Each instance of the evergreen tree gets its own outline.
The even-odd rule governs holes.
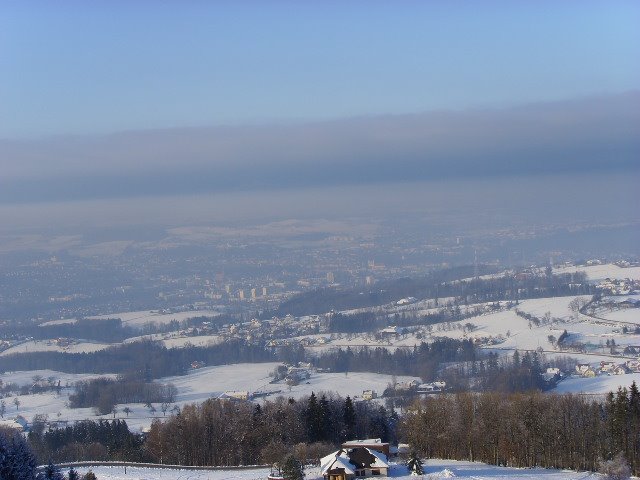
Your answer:
[[[320,407],[313,391],[309,398],[305,414],[305,423],[309,440],[311,442],[315,442],[321,440],[322,421]]]
[[[411,453],[406,465],[412,476],[423,475],[423,469],[422,462],[419,457],[415,451]]]
[[[36,465],[35,458],[25,440],[19,433],[0,430],[0,478],[3,480],[33,480],[35,477]]]
[[[76,470],[73,467],[69,470],[68,475],[68,480],[80,480],[79,474],[78,474]]]
[[[329,436],[331,432],[330,425],[330,419],[331,413],[328,400],[325,395],[322,395],[319,404],[319,440],[324,441],[329,440]]]
[[[634,380],[629,391],[629,405],[630,427],[629,458],[631,462],[631,466],[634,471],[638,471],[640,459],[640,392],[637,385]]]
[[[354,437],[354,432],[356,421],[355,410],[351,398],[347,396],[344,403],[343,408],[343,416],[344,430],[343,439],[346,440]]]
[[[303,480],[305,476],[304,472],[304,468],[303,464],[292,455],[286,456],[281,463],[282,466],[281,471],[282,476],[287,480]]]
[[[38,473],[37,480],[65,480],[64,477],[59,468],[50,461],[48,465],[44,469],[39,475]]]

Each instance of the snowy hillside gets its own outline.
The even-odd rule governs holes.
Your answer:
[[[336,392],[342,396],[360,397],[364,390],[373,390],[381,394],[393,380],[393,376],[374,373],[355,372],[345,373],[313,373],[309,379],[297,385],[290,387],[282,382],[271,385],[271,373],[280,363],[257,363],[255,364],[239,364],[207,367],[195,370],[184,376],[166,377],[158,381],[162,383],[173,383],[178,389],[175,405],[182,407],[187,404],[200,403],[210,398],[216,398],[226,392],[243,391],[253,393],[270,394],[265,398],[272,399],[280,395],[297,399],[315,392]],[[141,403],[119,404],[115,415],[97,416],[92,408],[80,408],[72,409],[68,407],[68,396],[74,391],[71,387],[75,382],[99,377],[101,375],[70,374],[46,370],[36,371],[14,372],[0,375],[3,382],[24,385],[32,385],[34,377],[39,376],[46,380],[50,379],[56,385],[59,379],[62,388],[60,394],[50,391],[36,394],[18,395],[6,400],[7,408],[6,418],[12,418],[19,413],[30,422],[36,414],[45,414],[53,421],[72,421],[86,419],[109,419],[118,418],[126,420],[132,430],[140,430],[148,428],[154,418],[161,418],[165,416],[160,410],[160,405],[154,405],[156,411],[152,412]],[[408,382],[417,378],[405,376],[398,376],[395,381]],[[20,404],[16,407],[13,401],[17,399]],[[129,409],[128,414],[124,413],[125,408]],[[115,375],[104,375],[113,378]]]

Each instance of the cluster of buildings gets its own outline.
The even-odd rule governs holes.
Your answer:
[[[619,363],[612,361],[601,361],[599,367],[595,367],[589,364],[583,363],[577,364],[575,368],[577,376],[578,375],[585,378],[592,378],[601,375],[620,375],[637,372],[640,373],[640,359],[632,359],[634,360],[629,360],[623,363]]]
[[[397,382],[394,386],[394,391],[397,393],[406,393],[429,394],[439,393],[445,391],[446,387],[446,382],[442,381],[437,381],[425,383],[421,383],[416,380],[405,382]],[[363,399],[364,397],[364,391],[363,393]]]
[[[297,385],[302,382],[310,378],[312,368],[311,364],[304,364],[300,363],[299,366],[288,366],[286,375],[284,379],[285,383],[292,386]]]
[[[176,332],[179,337],[187,337],[209,335],[217,335],[224,341],[238,339],[245,340],[250,343],[265,342],[267,346],[274,347],[289,345],[293,343],[314,344],[326,343],[326,339],[321,338],[290,340],[294,337],[317,334],[321,326],[321,318],[316,315],[296,318],[290,315],[280,318],[276,317],[266,320],[253,319],[246,322],[230,324],[225,324],[220,327],[214,326],[209,322],[204,322],[197,327],[192,327]],[[163,339],[175,338],[175,333],[165,335]]]
[[[631,279],[627,278],[623,279],[614,279],[606,278],[605,280],[596,285],[596,288],[602,292],[611,295],[633,295],[640,294],[640,280]]]

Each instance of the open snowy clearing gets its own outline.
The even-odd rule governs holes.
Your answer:
[[[623,322],[628,323],[640,324],[640,308],[630,308],[626,309],[623,309],[605,312],[598,314],[599,316],[608,320]]]
[[[640,267],[633,267],[623,268],[613,264],[606,264],[602,265],[580,266],[563,267],[554,268],[554,273],[558,274],[579,272],[581,271],[586,273],[588,280],[593,281],[600,281],[607,278],[614,279],[623,279],[628,278],[634,280],[640,279]]]
[[[521,301],[517,308],[522,311],[533,315],[537,317],[542,318],[548,312],[552,318],[570,319],[574,314],[569,305],[575,298],[579,298],[583,300],[590,300],[591,296],[586,295],[576,297],[572,296],[556,297],[548,297],[536,299],[529,299]]]
[[[75,375],[46,370],[15,372],[1,375],[0,379],[6,383],[16,383],[20,385],[33,385],[33,377],[38,376],[46,380],[51,378],[54,385],[59,381],[62,388],[59,394],[51,391],[36,394],[20,395],[5,399],[7,410],[5,418],[12,419],[19,414],[31,422],[36,414],[46,414],[50,420],[62,422],[89,419],[93,420],[118,418],[126,420],[131,429],[138,431],[148,428],[154,418],[161,418],[172,413],[171,409],[176,405],[180,408],[187,404],[201,403],[210,398],[216,398],[226,392],[242,392],[270,394],[265,398],[273,399],[279,396],[298,398],[314,393],[325,392],[336,392],[342,396],[361,397],[363,390],[371,389],[381,394],[392,381],[392,376],[373,373],[353,372],[346,375],[342,373],[315,373],[307,380],[298,385],[290,387],[282,382],[271,384],[271,373],[280,363],[239,364],[207,367],[195,370],[184,376],[165,377],[157,381],[161,383],[173,383],[178,391],[174,404],[170,404],[168,412],[161,412],[161,404],[154,404],[155,411],[150,410],[140,403],[122,404],[117,405],[115,416],[111,414],[99,416],[90,408],[72,409],[68,407],[69,395],[74,392],[72,386],[75,382],[100,377],[101,375]],[[415,377],[399,376],[395,379],[399,382],[419,380]],[[13,402],[16,398],[20,404],[16,407]],[[125,407],[129,409],[128,415],[124,411]],[[102,375],[110,377],[115,375]]]
[[[633,381],[640,386],[640,373],[632,373],[623,375],[602,375],[592,378],[573,377],[562,381],[558,385],[553,391],[556,393],[575,393],[598,394],[605,394],[611,391],[615,392],[620,387],[624,387],[629,388]]]
[[[420,477],[411,476],[403,465],[392,465],[389,473],[389,477],[401,480],[412,480],[418,478],[433,480],[444,478],[468,478],[476,480],[494,480],[512,478],[523,480],[543,479],[548,480],[590,480],[603,479],[601,475],[585,472],[564,471],[560,470],[535,468],[531,469],[522,469],[493,466],[475,462],[430,459],[425,462],[424,469],[424,475]],[[255,480],[265,480],[270,470],[265,468],[249,469],[207,470],[195,470],[127,467],[126,475],[122,466],[98,466],[91,467],[81,467],[77,469],[82,475],[90,469],[94,472],[99,480]],[[305,471],[307,480],[318,480],[322,478],[317,468],[311,468],[307,467]]]
[[[89,380],[97,378],[105,378],[103,377],[115,378],[115,375],[103,374],[79,374],[67,373],[51,370],[32,370],[30,371],[17,371],[0,374],[0,379],[4,384],[14,383],[20,386],[26,385],[31,386],[34,382],[35,377],[45,380],[52,379],[53,383],[57,384],[59,380],[61,387],[71,386],[76,382]]]
[[[612,361],[612,355],[606,345],[607,341],[614,340],[620,352],[628,345],[640,345],[640,335],[624,333],[620,324],[600,320],[581,314],[577,315],[568,305],[576,298],[589,299],[589,296],[566,296],[523,300],[515,308],[482,314],[458,321],[431,325],[431,333],[425,326],[417,327],[416,332],[377,340],[373,334],[328,334],[310,335],[303,337],[310,339],[321,339],[325,343],[312,345],[310,349],[317,352],[329,350],[339,347],[384,347],[392,350],[399,347],[411,347],[443,337],[459,339],[468,338],[482,341],[490,337],[494,338],[496,351],[529,350],[541,349],[551,355],[555,354],[576,357],[588,363],[596,363],[602,360]],[[566,329],[570,335],[570,342],[581,342],[587,345],[589,355],[559,351],[557,346],[549,341],[549,337],[559,338]],[[547,314],[550,321],[539,326],[516,314],[516,309],[543,320]],[[628,309],[622,315],[627,315],[626,319],[632,318],[630,311],[640,312],[640,309]],[[634,356],[613,357],[621,363]],[[473,324],[474,328],[471,332],[464,328],[467,324]]]
[[[392,382],[392,376],[366,372],[334,373],[313,373],[309,379],[291,387],[282,382],[271,384],[271,374],[280,363],[241,364],[207,367],[193,371],[184,376],[167,377],[159,380],[163,383],[173,383],[178,389],[176,404],[185,403],[200,402],[227,391],[241,391],[270,393],[274,396],[282,395],[288,397],[299,398],[314,392],[328,391],[336,392],[343,396],[358,397],[362,395],[363,390],[373,389],[380,393]],[[407,376],[397,376],[397,382],[410,381],[419,378]]]

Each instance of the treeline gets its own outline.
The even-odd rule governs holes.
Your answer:
[[[291,314],[297,316],[324,313],[331,310],[339,311],[383,305],[405,297],[438,300],[442,298],[455,297],[463,304],[559,296],[591,294],[595,293],[595,287],[586,282],[586,275],[582,272],[554,275],[549,272],[545,274],[536,274],[525,272],[491,278],[470,278],[474,275],[473,267],[460,267],[455,269],[442,270],[420,278],[391,280],[382,282],[364,290],[360,287],[342,290],[334,288],[323,288],[300,294],[281,304],[276,311],[265,312],[263,316],[267,318],[274,314],[280,316]],[[493,269],[483,268],[481,274],[492,273]]]
[[[21,434],[14,429],[4,427],[0,427],[0,479],[35,480],[36,476],[36,459],[24,438]]]
[[[45,425],[46,417],[36,416],[28,439],[32,449],[41,463],[51,460],[57,463],[87,460],[99,460],[153,462],[168,464],[209,466],[249,465],[279,462],[293,451],[301,461],[316,460],[330,452],[343,441],[356,438],[381,438],[385,441],[397,441],[396,433],[399,419],[396,413],[369,402],[356,402],[330,394],[312,395],[299,400],[280,398],[260,404],[237,401],[208,400],[201,404],[185,406],[179,414],[168,417],[162,421],[154,420],[147,435],[132,434],[124,420],[83,421],[64,427],[47,429]]]
[[[170,464],[191,465],[246,465],[279,462],[290,452],[295,451],[300,460],[316,460],[329,453],[342,441],[354,438],[381,438],[386,441],[394,440],[398,417],[384,408],[368,402],[353,403],[350,398],[323,396],[319,399],[313,394],[299,400],[280,398],[274,401],[266,401],[263,406],[240,402],[225,402],[217,400],[209,400],[199,405],[186,406],[178,415],[170,417],[164,422],[154,421],[146,438],[145,449],[155,462]]]
[[[352,333],[369,332],[381,329],[387,327],[391,321],[389,317],[386,313],[376,314],[376,312],[367,311],[350,314],[340,313],[332,313],[327,315],[326,324],[326,330],[331,333]],[[454,304],[444,307],[435,312],[419,315],[414,315],[403,312],[400,314],[396,313],[393,318],[392,322],[394,326],[403,327],[410,327],[418,325],[432,325],[440,323],[460,321],[461,320],[479,315],[483,311],[479,308],[470,309],[463,313],[460,304]],[[500,308],[498,304],[496,308]]]
[[[32,320],[7,323],[0,326],[0,338],[15,339],[33,338],[38,340],[60,338],[68,338],[92,340],[109,343],[114,343],[139,334],[138,330],[123,325],[121,320],[116,318],[91,320],[81,318],[72,323],[45,325],[39,324]]]
[[[373,331],[388,326],[388,319],[384,316],[378,316],[373,312],[359,312],[361,313],[349,314],[336,313],[329,315],[326,321],[326,328],[328,332],[335,333],[355,333]]]
[[[177,394],[177,388],[171,384],[163,384],[152,382],[145,382],[142,378],[130,377],[121,377],[117,379],[101,378],[75,383],[75,391],[69,396],[70,408],[78,408],[95,407],[101,415],[111,413],[116,404],[135,403],[173,403]]]
[[[459,363],[448,367],[445,371],[441,373],[441,377],[447,382],[447,390],[457,392],[478,391],[487,391],[505,393],[536,391],[544,391],[553,388],[556,384],[554,380],[546,381],[543,375],[544,369],[541,356],[536,352],[526,352],[522,354],[516,350],[512,357],[503,356],[499,357],[496,352],[491,352],[471,362]],[[562,369],[566,369],[566,365],[560,365]]]
[[[169,332],[181,329],[197,328],[206,322],[208,330],[216,331],[224,324],[240,322],[238,318],[228,315],[221,315],[217,316],[195,316],[181,321],[173,320],[168,323],[160,324],[150,321],[139,328],[134,328],[123,324],[120,318],[89,319],[80,318],[71,323],[49,325],[38,323],[34,320],[26,320],[0,324],[0,338],[11,339],[21,339],[28,338],[41,339],[68,338],[92,340],[109,343],[116,343],[135,336]]]
[[[424,381],[431,381],[437,378],[444,362],[471,362],[477,359],[477,350],[471,340],[460,340],[443,338],[428,344],[424,342],[412,349],[397,348],[394,352],[382,347],[371,348],[367,347],[340,349],[321,353],[310,359],[316,367],[326,369],[335,372],[374,372],[382,374],[419,376]]]
[[[156,342],[148,341],[133,342],[98,351],[78,353],[44,352],[21,353],[0,357],[0,372],[23,370],[33,370],[50,369],[70,373],[114,373],[119,374],[140,373],[146,381],[167,376],[181,375],[186,373],[194,361],[202,362],[206,365],[218,365],[247,362],[252,363],[275,361],[280,358],[273,351],[257,345],[249,344],[243,340],[230,340],[230,341],[206,347],[190,347],[170,349]]]
[[[40,325],[36,328],[30,329],[30,335],[37,339],[67,338],[82,339],[86,339],[111,343],[123,341],[125,339],[139,334],[137,330],[122,324],[122,321],[118,318],[112,318],[110,319],[79,319],[74,323],[70,323],[51,325]]]
[[[87,420],[63,427],[50,429],[45,428],[45,419],[40,416],[36,416],[31,430],[28,435],[29,444],[41,464],[52,460],[57,463],[90,460],[104,461],[111,460],[143,462],[149,460],[143,447],[143,435],[131,433],[124,419],[109,421],[101,420],[96,422]]]
[[[427,298],[438,298],[438,286],[443,283],[470,277],[474,274],[474,266],[462,266],[433,272],[423,277],[413,278],[404,278],[379,282],[374,287],[364,290],[360,288],[338,289],[330,287],[318,289],[300,294],[284,302],[274,311],[264,312],[264,318],[269,318],[273,315],[282,316],[289,314],[297,316],[324,313],[331,310],[339,311],[381,305],[392,302],[404,297]],[[481,274],[493,273],[496,268],[485,266],[479,266]]]
[[[124,420],[81,421],[69,426],[47,429],[45,416],[36,416],[27,440],[40,463],[51,461],[58,463],[88,460],[150,462],[186,465],[215,466],[247,465],[279,462],[293,451],[301,461],[316,460],[330,452],[343,441],[355,438],[381,438],[385,441],[397,441],[396,433],[399,420],[396,414],[372,403],[364,402],[355,403],[332,394],[317,396],[313,394],[299,400],[279,398],[274,401],[266,401],[263,405],[236,401],[208,400],[201,404],[185,406],[179,414],[167,417],[166,421],[154,421],[147,435],[132,434]]]
[[[498,465],[518,467],[540,467],[596,471],[600,460],[610,460],[621,451],[635,474],[640,473],[640,394],[634,382],[630,391],[623,389],[601,401],[579,395],[550,395],[535,393],[505,395],[497,393],[442,395],[424,399],[416,403],[403,417],[402,426],[403,437],[421,454],[430,457],[477,461]]]

